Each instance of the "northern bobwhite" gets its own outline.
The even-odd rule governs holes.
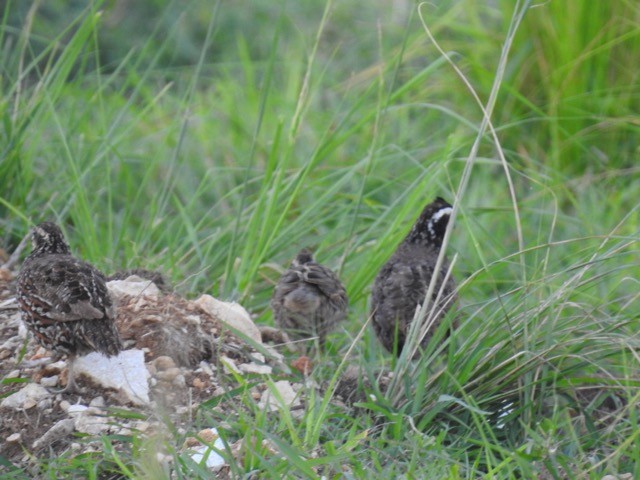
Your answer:
[[[388,351],[395,352],[399,356],[403,349],[410,326],[416,312],[416,308],[424,302],[430,282],[434,273],[437,260],[452,209],[450,204],[438,196],[436,200],[426,206],[410,231],[387,262],[378,273],[373,286],[371,311],[373,328],[379,340]],[[450,277],[444,287],[443,292],[435,308],[436,316],[433,327],[437,326],[456,298],[454,280]],[[432,302],[435,302],[449,267],[446,259],[441,268],[433,293]],[[431,336],[427,333],[420,346],[425,346]],[[433,306],[431,302],[429,309]]]
[[[122,348],[120,337],[114,323],[115,309],[107,289],[104,275],[90,264],[73,257],[60,229],[55,223],[45,222],[32,229],[31,236],[34,250],[25,260],[18,277],[17,296],[23,320],[39,344],[58,356],[67,355],[69,359],[69,373],[67,387],[62,391],[72,391],[76,389],[72,370],[75,357],[96,351],[110,356],[117,355]]]
[[[291,337],[299,339],[317,337],[322,347],[327,333],[346,317],[348,303],[348,299],[344,286],[333,271],[315,261],[311,252],[304,248],[297,255],[289,268],[281,277],[275,289],[271,302],[276,325],[287,332]]]

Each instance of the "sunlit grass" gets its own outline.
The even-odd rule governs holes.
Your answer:
[[[0,39],[3,49],[1,80],[0,236],[6,249],[14,247],[32,223],[51,218],[63,224],[74,251],[104,270],[140,266],[164,270],[185,296],[207,292],[240,302],[262,322],[271,322],[268,301],[279,270],[303,245],[315,249],[319,259],[339,271],[350,296],[349,322],[331,340],[330,352],[315,373],[320,384],[329,385],[348,362],[361,365],[372,380],[380,368],[389,365],[404,375],[354,414],[331,404],[331,390],[310,389],[303,417],[265,414],[245,392],[237,394],[238,410],[229,416],[204,408],[194,426],[226,421],[225,441],[247,440],[243,463],[231,467],[236,477],[255,471],[264,476],[384,478],[535,478],[543,470],[558,478],[600,478],[607,473],[640,473],[638,427],[638,290],[640,215],[638,199],[639,103],[640,8],[633,2],[547,2],[528,9],[518,30],[509,35],[515,2],[452,1],[420,6],[423,22],[463,76],[459,76],[429,41],[417,10],[393,18],[382,3],[374,8],[351,2],[306,9],[300,5],[263,6],[258,39],[226,27],[237,21],[240,10],[222,2],[214,9],[194,0],[184,15],[199,14],[202,35],[191,64],[172,69],[163,63],[183,34],[181,23],[157,23],[147,41],[108,65],[100,64],[100,32],[109,13],[92,6],[46,42],[27,17],[17,26],[4,17]],[[451,200],[461,194],[447,255],[457,255],[453,273],[460,286],[460,327],[447,338],[442,326],[418,363],[390,360],[364,325],[371,282],[424,205],[439,194]],[[99,471],[115,471],[129,478],[169,478],[167,471],[148,451],[157,441],[174,460],[177,478],[207,478],[208,473],[178,451],[184,438],[149,439],[134,435],[124,450],[106,448],[106,453],[74,458],[71,452],[42,467],[51,475],[96,478]],[[483,114],[461,79],[465,78],[486,106],[493,84],[496,95],[491,118],[496,137],[481,131]],[[505,39],[513,40],[503,71],[496,73]],[[613,393],[621,405],[607,416],[600,407]],[[476,140],[478,147],[472,170],[468,161]],[[280,450],[275,456],[262,440]]]

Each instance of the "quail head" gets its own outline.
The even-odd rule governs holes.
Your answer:
[[[102,273],[91,265],[72,256],[61,230],[55,223],[45,222],[35,227],[31,232],[33,251],[25,260],[18,277],[17,294],[23,321],[41,346],[53,351],[58,356],[69,355],[69,374],[67,386],[63,391],[72,391],[76,389],[72,370],[74,357],[96,351],[110,356],[117,355],[122,348],[121,340],[114,324],[115,310]]]
[[[333,271],[315,261],[309,250],[303,249],[297,255],[290,266],[281,277],[275,289],[271,302],[275,323],[292,337],[298,339],[318,337],[320,345],[324,344],[326,334],[346,317],[348,302],[347,294],[343,285]]]
[[[408,234],[378,273],[373,286],[371,310],[372,323],[376,336],[387,350],[395,353],[399,356],[406,342],[406,338],[417,309],[425,300],[428,288],[434,273],[442,242],[453,207],[439,196],[426,206]],[[431,302],[437,302],[435,306],[432,328],[437,326],[451,306],[456,297],[454,280],[450,277],[443,288],[443,283],[450,265],[445,259],[437,278]],[[428,332],[421,342],[422,348],[426,345],[431,336]],[[442,287],[443,295],[437,297]]]

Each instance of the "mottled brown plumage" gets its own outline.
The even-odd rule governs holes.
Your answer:
[[[333,271],[314,261],[312,254],[309,250],[303,249],[298,254],[287,271],[281,277],[275,289],[271,302],[275,323],[292,337],[301,339],[305,338],[318,337],[320,345],[323,345],[327,333],[346,317],[348,302],[347,294],[343,285]]]
[[[423,304],[430,283],[435,271],[436,264],[452,208],[446,201],[439,197],[434,201],[427,205],[409,233],[377,275],[373,286],[371,311],[373,328],[378,338],[386,349],[391,352],[401,353],[405,343],[406,337],[418,306]],[[444,287],[443,292],[436,306],[433,328],[438,324],[455,299],[455,281],[450,277]],[[436,300],[449,267],[445,259],[438,276],[429,309],[430,310]],[[423,339],[421,345],[425,346],[431,337],[428,333]]]
[[[23,320],[39,344],[59,355],[68,355],[70,359],[70,371],[67,389],[75,389],[71,368],[74,357],[96,351],[110,356],[118,354],[122,347],[120,338],[114,324],[115,310],[106,286],[103,274],[91,265],[73,257],[59,227],[53,223],[45,222],[32,229],[33,252],[26,258],[18,277],[17,296]]]

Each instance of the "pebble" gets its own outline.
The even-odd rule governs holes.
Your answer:
[[[58,375],[54,375],[52,376],[42,377],[41,381],[40,379],[40,384],[45,387],[54,387],[58,385],[59,377]]]
[[[45,388],[38,384],[30,383],[18,391],[3,399],[0,406],[7,408],[11,408],[16,410],[33,408],[40,400],[52,396]]]
[[[193,387],[199,390],[202,390],[206,388],[206,383],[203,381],[198,377],[195,377],[192,383]]]
[[[20,370],[13,370],[10,372],[4,377],[5,379],[18,378],[20,377]]]
[[[21,434],[18,432],[16,432],[7,437],[6,440],[9,443],[21,442]]]
[[[91,400],[89,404],[90,408],[91,407],[101,408],[105,406],[105,401],[103,397],[102,396],[98,396]]]
[[[186,387],[186,383],[185,376],[181,374],[179,374],[173,379],[172,384],[173,385],[179,388],[184,388]]]
[[[70,405],[66,411],[69,415],[81,414],[88,410],[89,407],[81,404],[72,404],[74,405]]]
[[[166,370],[177,367],[176,366],[175,362],[171,357],[167,356],[158,356],[153,362],[157,370]]]
[[[56,362],[48,364],[43,368],[43,372],[44,376],[50,376],[58,374],[63,371],[66,366],[67,365],[65,361],[60,360]]]
[[[11,356],[11,351],[9,350],[3,350],[1,351],[0,352],[0,360],[3,360]]]
[[[157,378],[164,381],[169,382],[173,381],[180,373],[180,369],[176,367],[172,367],[162,371],[157,372],[156,374],[156,378]]]

